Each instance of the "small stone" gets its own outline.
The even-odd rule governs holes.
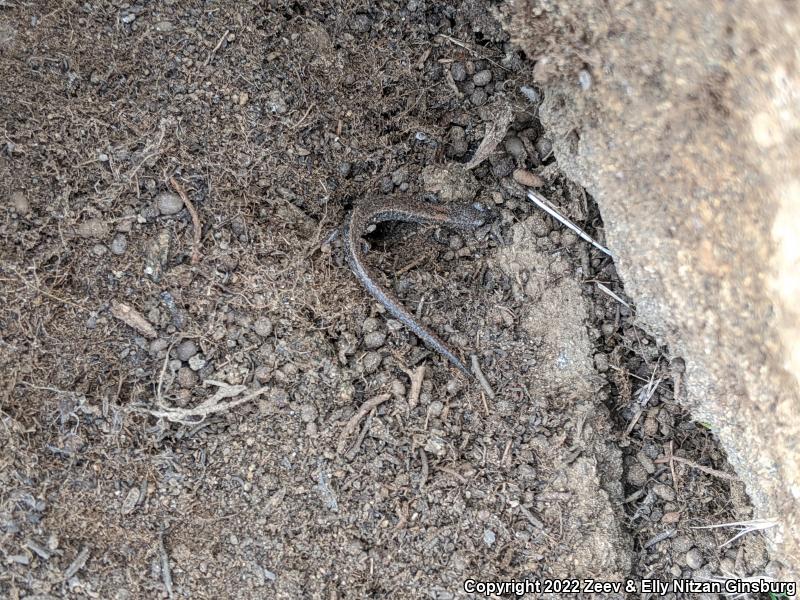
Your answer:
[[[490,160],[492,167],[492,173],[498,178],[502,178],[511,174],[514,170],[514,163],[510,156],[504,155],[497,158],[493,157]]]
[[[351,29],[358,32],[365,33],[369,32],[372,26],[371,20],[368,15],[362,14],[357,14],[353,20],[351,24]]]
[[[496,534],[491,530],[488,529],[484,531],[483,540],[486,545],[490,546],[494,544],[496,540]]]
[[[255,370],[254,374],[256,379],[261,383],[268,383],[272,379],[273,371],[271,368],[265,365],[259,365]]]
[[[136,15],[132,13],[128,13],[123,16],[122,15],[121,21],[126,24],[130,24],[131,23],[136,19]]]
[[[534,88],[526,86],[520,87],[520,91],[531,103],[536,104],[540,103],[541,98],[538,92]]]
[[[688,551],[685,556],[685,560],[686,564],[690,569],[695,570],[699,569],[704,563],[702,554],[699,549],[695,547]]]
[[[195,371],[188,367],[183,367],[179,369],[177,376],[177,381],[180,386],[187,389],[190,389],[196,386],[199,378]]]
[[[169,345],[169,343],[166,339],[162,338],[157,338],[150,343],[149,350],[151,354],[155,355],[164,350],[166,350]]]
[[[179,213],[183,208],[184,204],[182,199],[176,194],[169,192],[161,192],[156,198],[156,205],[161,215],[171,215]]]
[[[592,85],[592,77],[588,70],[583,69],[579,73],[578,77],[580,86],[583,91],[586,91],[590,89]]]
[[[79,224],[77,230],[78,236],[85,238],[93,238],[97,239],[106,237],[110,232],[109,227],[102,219],[89,219]]]
[[[437,400],[430,403],[428,407],[428,414],[433,417],[437,417],[441,415],[444,409],[444,404],[440,401]]]
[[[665,500],[669,502],[674,501],[676,497],[675,492],[672,487],[664,484],[658,483],[653,486],[653,491],[656,495]]]
[[[594,359],[595,367],[598,372],[604,372],[608,371],[609,367],[609,362],[608,355],[604,353],[598,353],[594,355]]]
[[[476,86],[481,87],[486,86],[492,79],[492,72],[487,69],[476,72],[473,78],[473,82]]]
[[[95,244],[92,248],[92,254],[97,257],[100,257],[106,254],[107,250],[106,246],[102,244]]]
[[[155,26],[156,31],[163,33],[167,33],[174,30],[174,25],[170,22],[165,20],[163,21],[159,21]]]
[[[394,379],[390,385],[390,390],[392,395],[397,399],[401,399],[405,398],[406,392],[406,386],[398,379]]]
[[[346,162],[340,162],[337,168],[339,175],[343,177],[347,177],[350,175],[352,168],[352,163],[344,161]]]
[[[454,126],[449,131],[449,139],[448,154],[454,157],[461,157],[468,151],[468,143],[466,139],[465,131],[462,127]]]
[[[11,198],[12,204],[16,212],[21,215],[26,215],[30,210],[30,206],[28,201],[23,191],[18,190],[13,192]]]
[[[266,317],[261,317],[257,319],[253,326],[254,331],[258,336],[262,337],[266,337],[270,336],[273,330],[273,325],[270,319]]]
[[[195,342],[191,340],[184,340],[177,346],[176,351],[176,355],[179,360],[184,361],[188,361],[192,357],[198,352],[198,348]]]
[[[249,95],[245,92],[246,93],[242,93],[239,97],[239,104],[240,106],[244,106],[248,103],[249,99]]]
[[[316,420],[318,413],[317,408],[312,404],[308,403],[302,405],[300,409],[300,416],[302,421],[306,423],[310,423]]]
[[[488,97],[486,92],[482,89],[478,87],[472,94],[470,98],[471,103],[476,106],[480,106],[484,104]]]
[[[440,457],[444,456],[447,452],[446,442],[438,435],[432,434],[427,440],[424,447],[425,451]]]
[[[645,469],[640,464],[636,463],[630,466],[627,472],[627,480],[633,487],[638,488],[644,486],[648,479],[648,475]]]
[[[392,174],[392,181],[395,186],[398,186],[405,182],[408,174],[406,168],[402,168],[395,170]]]
[[[386,338],[386,334],[380,331],[375,331],[368,334],[364,337],[364,345],[367,349],[374,350],[379,348],[383,346],[385,342]]]
[[[112,240],[110,247],[111,252],[116,255],[120,255],[124,254],[127,248],[128,243],[127,238],[123,233],[117,233]]]
[[[284,114],[288,110],[285,99],[280,90],[272,90],[269,94],[267,104],[271,112],[278,114]]]
[[[269,399],[273,404],[279,408],[283,408],[287,406],[289,402],[289,395],[284,389],[279,387],[275,387],[270,390],[269,395]]]
[[[536,188],[542,187],[544,184],[543,180],[537,175],[525,169],[516,169],[513,173],[513,180],[520,184],[527,187]]]
[[[207,365],[208,361],[200,354],[196,354],[188,360],[189,367],[194,371],[198,371],[202,369]]]
[[[447,395],[453,396],[461,392],[464,386],[460,379],[450,379],[447,383],[445,389]]]
[[[463,63],[459,62],[453,62],[450,67],[451,75],[454,81],[459,82],[464,81],[467,75],[465,67]]]
[[[526,152],[523,143],[519,138],[515,136],[511,136],[506,140],[504,145],[507,152],[515,158],[518,159],[524,159]]]
[[[373,373],[377,371],[380,365],[382,360],[382,356],[378,353],[374,351],[370,351],[365,354],[363,358],[363,364],[365,372],[369,373]]]
[[[380,321],[376,318],[372,317],[368,317],[363,321],[362,326],[362,330],[365,335],[379,330],[380,328]]]

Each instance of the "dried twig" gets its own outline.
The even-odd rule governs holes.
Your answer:
[[[71,579],[81,569],[85,566],[90,554],[88,547],[83,547],[64,573],[64,579],[67,580]]]
[[[222,45],[224,41],[227,37],[231,30],[226,29],[224,33],[220,38],[216,46],[212,49],[207,58],[204,65],[208,65],[211,61],[213,57]]]
[[[474,355],[470,355],[472,368],[473,372],[489,398],[493,400],[496,397],[489,383],[482,372],[480,367],[477,356],[473,354]]]
[[[194,231],[193,240],[193,245],[191,259],[191,264],[198,264],[201,258],[200,251],[200,247],[202,228],[199,216],[194,206],[189,199],[185,191],[175,177],[171,175],[170,183],[181,198],[190,214],[193,222]]]
[[[420,365],[414,370],[406,369],[402,369],[410,379],[411,385],[407,400],[410,408],[414,408],[418,404],[421,387],[424,377],[426,368],[425,365]]]
[[[732,481],[739,481],[738,477],[729,474],[712,468],[701,465],[693,461],[671,454],[670,456],[666,456],[655,460],[654,463],[667,463],[671,461],[675,461],[697,469],[715,477]]]
[[[337,447],[337,453],[342,455],[347,444],[347,438],[357,427],[360,421],[372,410],[390,398],[390,394],[380,394],[364,402],[347,423],[341,433],[339,443]]]
[[[111,305],[110,311],[112,315],[145,337],[152,339],[157,337],[157,333],[155,329],[143,315],[134,308],[124,303],[115,301]]]
[[[160,410],[146,409],[133,409],[138,411],[147,413],[158,418],[165,418],[172,422],[184,424],[195,425],[203,421],[210,414],[231,410],[237,406],[261,396],[268,391],[270,387],[262,387],[243,397],[229,402],[219,402],[223,399],[237,396],[248,388],[243,385],[232,386],[223,382],[207,379],[203,383],[207,385],[211,384],[220,388],[214,395],[196,407],[187,409],[176,407],[164,407]]]
[[[725,546],[746,534],[755,531],[762,531],[774,527],[778,525],[778,519],[759,519],[749,521],[733,522],[704,526],[691,527],[694,529],[711,529],[725,527],[734,527],[740,530],[736,535],[720,545],[720,548]]]
[[[161,561],[161,571],[165,589],[170,599],[174,597],[169,557],[164,543],[164,532],[162,531],[159,535],[159,550]]]

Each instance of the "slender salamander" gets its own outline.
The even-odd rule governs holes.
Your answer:
[[[366,265],[362,244],[362,237],[370,225],[386,221],[397,221],[421,224],[437,224],[464,229],[474,229],[489,221],[489,213],[478,205],[441,206],[410,199],[387,199],[367,201],[357,204],[347,216],[342,227],[342,237],[347,262],[356,276],[369,293],[387,309],[389,313],[413,331],[425,344],[445,357],[467,376],[471,376],[469,369],[439,337],[415,318],[392,293],[378,283],[371,269]]]

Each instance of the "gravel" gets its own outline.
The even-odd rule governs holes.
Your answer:
[[[112,253],[116,255],[120,255],[124,254],[128,246],[127,237],[120,233],[115,235],[110,245],[110,249]]]
[[[485,86],[492,81],[492,71],[488,70],[482,70],[476,73],[473,77],[473,82],[476,86],[481,87]]]
[[[270,319],[266,317],[262,317],[257,319],[253,326],[253,328],[256,334],[261,337],[266,337],[270,336],[273,330],[273,325]]]

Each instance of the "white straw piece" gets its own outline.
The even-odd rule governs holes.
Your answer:
[[[580,237],[591,244],[604,253],[613,258],[613,256],[609,250],[597,242],[590,236],[563,215],[547,200],[535,191],[529,189],[527,192],[527,197],[543,210],[572,230]]]

